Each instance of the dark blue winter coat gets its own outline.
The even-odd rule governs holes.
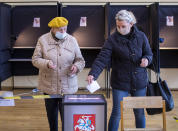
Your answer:
[[[106,41],[104,45],[99,54],[95,60],[89,73],[89,75],[93,75],[96,80],[102,71],[110,61],[112,61],[111,68],[112,66],[111,81],[111,87],[115,89],[126,90],[128,91],[141,89],[146,87],[148,81],[148,77],[146,68],[142,67],[140,67],[141,59],[143,58],[147,58],[149,65],[152,61],[152,57],[153,55],[151,50],[150,45],[146,36],[143,32],[139,31],[136,26],[133,26],[130,35],[126,37],[117,32],[117,31],[110,36]]]

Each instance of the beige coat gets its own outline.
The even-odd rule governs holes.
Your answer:
[[[39,39],[36,46],[34,53],[32,57],[32,61],[33,65],[39,69],[39,82],[38,89],[42,90],[44,93],[51,94],[72,94],[76,92],[77,92],[78,88],[77,78],[77,74],[70,76],[70,69],[73,64],[77,66],[78,70],[78,72],[82,71],[85,65],[85,62],[81,54],[81,52],[77,42],[75,38],[68,34],[67,35],[64,40],[62,40],[56,41],[53,37],[50,31],[49,33],[42,35]],[[46,66],[50,60],[57,66],[55,69],[50,69]]]

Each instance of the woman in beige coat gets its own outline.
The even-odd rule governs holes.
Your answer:
[[[68,22],[66,18],[62,17],[55,17],[54,19],[49,22],[48,26],[51,27],[51,31],[48,33],[41,36],[38,41],[33,55],[32,60],[33,65],[39,69],[39,82],[38,89],[39,89],[45,93],[43,94],[72,94],[77,92],[78,88],[77,77],[77,73],[83,70],[84,66],[85,66],[85,62],[81,54],[81,52],[77,42],[75,38],[72,36],[66,33],[67,29]],[[61,106],[62,108],[62,100],[63,99],[59,98],[57,99],[45,99],[45,104],[49,123],[50,127],[50,131],[57,131],[58,129],[58,109],[60,112],[62,118]]]

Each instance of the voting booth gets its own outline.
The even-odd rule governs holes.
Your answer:
[[[97,94],[92,95],[82,94],[78,94],[76,95],[64,95],[63,104],[63,131],[81,131],[79,130],[86,131],[106,131],[107,121],[107,106],[106,101],[103,95]]]

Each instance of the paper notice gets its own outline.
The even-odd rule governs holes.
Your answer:
[[[174,26],[174,17],[172,16],[167,16],[166,19],[166,25],[169,26]]]
[[[80,20],[80,26],[85,27],[87,26],[87,17],[81,17]]]
[[[34,18],[33,25],[33,27],[40,27],[40,18]]]
[[[14,99],[2,99],[0,98],[0,106],[15,106]],[[9,91],[0,91],[0,97],[9,97],[13,97],[13,92]]]

